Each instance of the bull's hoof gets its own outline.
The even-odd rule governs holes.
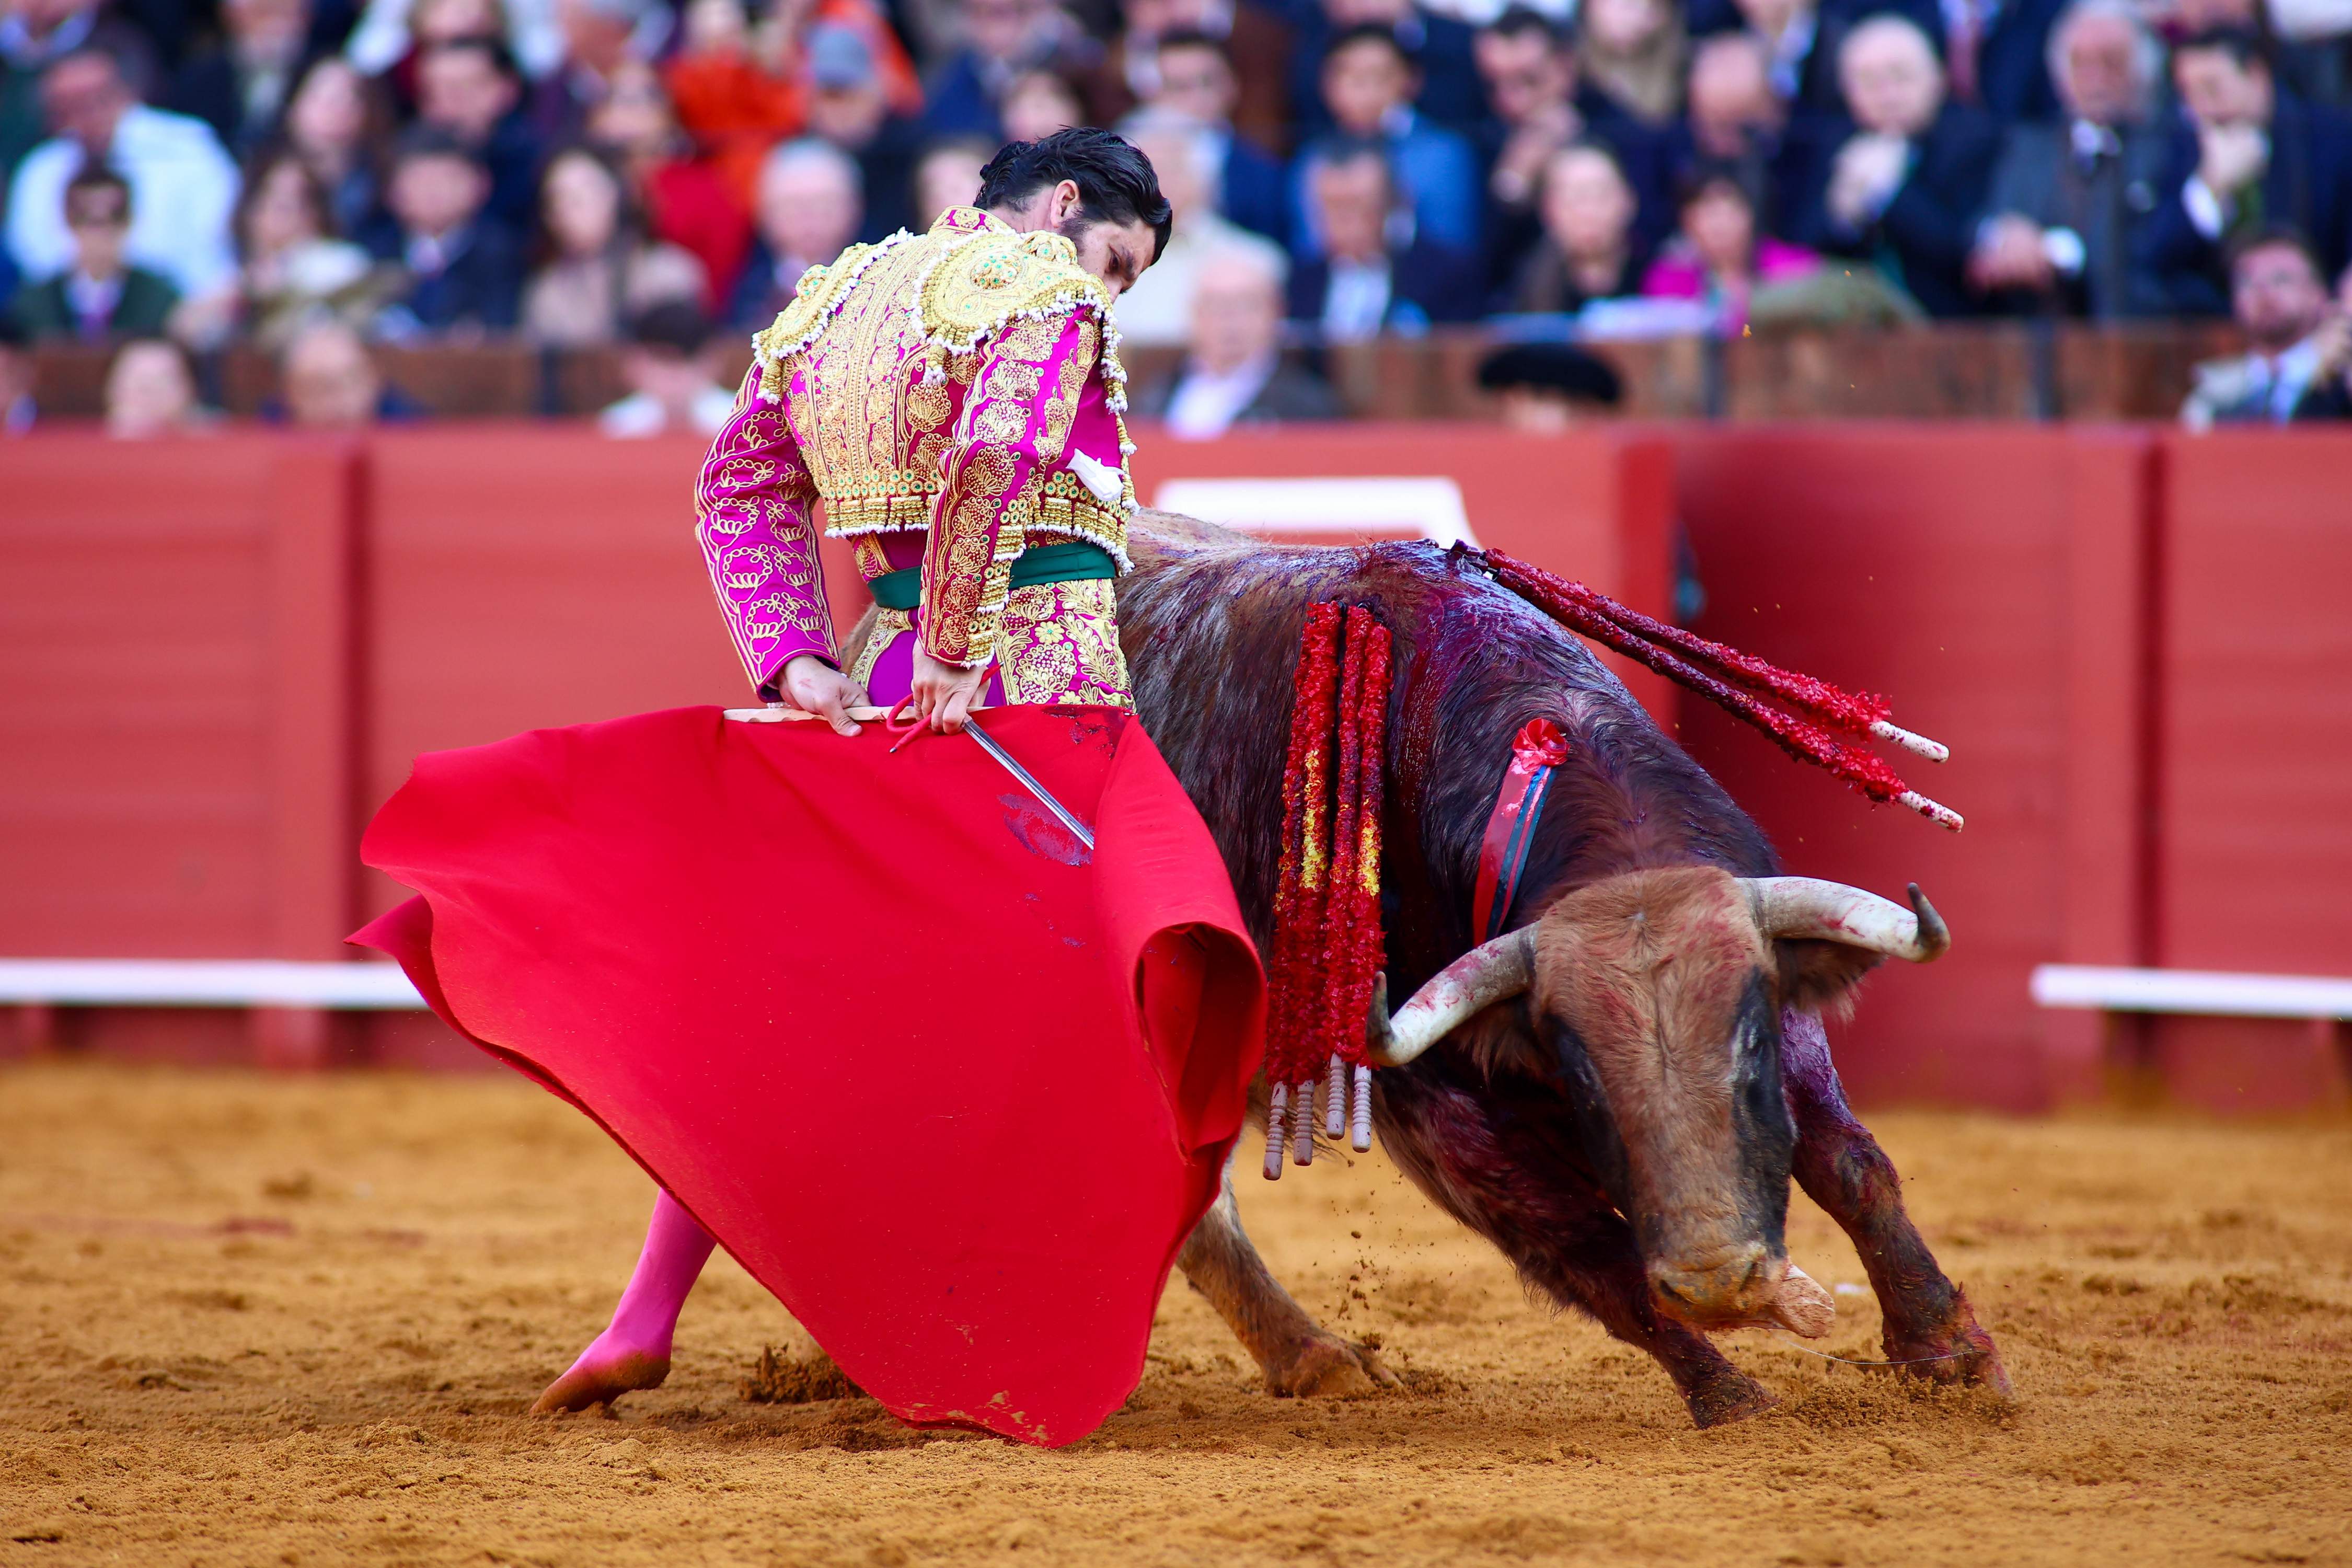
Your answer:
[[[1696,1384],[1681,1392],[1695,1425],[1703,1429],[1728,1425],[1758,1415],[1775,1407],[1779,1402],[1764,1386],[1727,1365]]]
[[[1963,1291],[1955,1289],[1952,1310],[1946,1323],[1938,1329],[1902,1331],[1890,1321],[1882,1338],[1888,1362],[1900,1363],[1895,1371],[1941,1384],[1982,1386],[2004,1398],[2013,1397],[2012,1384],[1991,1336],[1979,1324]]]
[[[532,1415],[551,1415],[586,1410],[599,1405],[609,1405],[625,1393],[653,1389],[664,1383],[671,1367],[669,1358],[641,1352],[604,1350],[601,1338],[563,1374],[549,1385],[530,1408]]]
[[[1364,1397],[1383,1389],[1401,1386],[1399,1378],[1380,1361],[1377,1343],[1345,1341],[1334,1335],[1320,1333],[1299,1342],[1286,1362],[1267,1364],[1265,1374],[1267,1391],[1278,1396],[1342,1399]]]

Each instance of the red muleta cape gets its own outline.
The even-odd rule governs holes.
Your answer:
[[[1139,1383],[1153,1313],[1177,1249],[1213,1198],[1263,1047],[1263,981],[1225,871],[1205,826],[1139,725],[1118,709],[1017,706],[985,712],[986,728],[1097,837],[1091,854],[969,736],[921,735],[898,750],[879,723],[847,740],[814,722],[738,723],[711,707],[667,710],[426,755],[367,830],[362,858],[420,892],[352,938],[394,955],[445,1022],[593,1118],[774,1294],[846,1372],[905,1422],[971,1426],[1050,1447],[1089,1434]]]

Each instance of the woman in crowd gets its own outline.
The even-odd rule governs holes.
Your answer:
[[[693,159],[659,79],[651,67],[632,60],[616,70],[587,124],[589,141],[614,159],[648,234],[687,250],[702,264],[708,283],[703,301],[707,311],[720,311],[748,254],[752,236],[750,211],[709,167]]]
[[[1507,300],[1508,309],[1531,313],[1573,313],[1591,300],[1635,294],[1646,264],[1634,226],[1637,200],[1612,151],[1595,142],[1579,141],[1559,151],[1546,164],[1538,206],[1544,234],[1522,267]]]
[[[290,97],[283,129],[287,146],[302,161],[325,194],[331,232],[356,237],[379,210],[382,176],[374,154],[391,137],[390,114],[379,93],[345,58],[330,56],[311,65]]]
[[[1007,86],[998,106],[1006,142],[1035,141],[1072,126],[1087,123],[1087,112],[1076,89],[1066,79],[1054,71],[1041,68],[1020,73]]]
[[[521,321],[526,334],[541,343],[569,346],[617,342],[626,324],[656,302],[683,301],[698,309],[709,295],[709,278],[700,261],[678,246],[646,237],[617,171],[600,155],[583,147],[558,153],[542,177],[541,210],[543,261],[526,287]]]
[[[1582,72],[1591,84],[1635,121],[1654,129],[1664,129],[1677,121],[1683,112],[1688,41],[1680,7],[1674,0],[1584,0],[1578,56]]]
[[[234,285],[220,294],[188,301],[174,322],[175,332],[186,342],[209,347],[240,332],[274,353],[305,323],[321,315],[333,315],[357,325],[371,317],[394,281],[381,275],[364,248],[336,237],[327,194],[306,160],[289,148],[263,154],[248,172],[233,221],[240,264]]]
[[[199,405],[194,379],[184,350],[178,344],[159,337],[125,342],[111,360],[104,384],[105,417],[108,434],[115,438],[138,439],[200,432],[211,425],[211,416]]]
[[[1717,163],[1699,164],[1683,182],[1679,204],[1680,229],[1645,275],[1642,292],[1648,297],[1706,301],[1717,310],[1718,329],[1727,336],[1738,336],[1747,321],[1750,299],[1756,288],[1790,281],[1811,275],[1821,265],[1815,253],[1757,232],[1757,198],[1742,180],[1737,164]]]

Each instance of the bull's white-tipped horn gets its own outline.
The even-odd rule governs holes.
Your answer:
[[[1486,1006],[1528,990],[1533,976],[1533,927],[1524,927],[1476,947],[1433,977],[1391,1017],[1387,1007],[1385,973],[1376,977],[1368,1022],[1368,1059],[1375,1065],[1393,1067],[1410,1062]]]
[[[1949,949],[1951,936],[1946,924],[1916,883],[1908,884],[1909,910],[1868,891],[1831,881],[1798,876],[1745,879],[1757,906],[1759,927],[1767,937],[1832,941],[1916,963],[1933,962]]]

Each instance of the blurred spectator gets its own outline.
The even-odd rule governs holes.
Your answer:
[[[323,320],[303,326],[288,342],[279,363],[282,402],[273,413],[297,426],[318,429],[358,429],[378,422],[412,419],[423,414],[422,406],[385,382],[362,336],[343,321]]]
[[[1854,26],[1840,51],[1840,71],[1854,127],[1816,177],[1817,196],[1797,218],[1792,237],[1820,249],[1859,258],[1876,258],[1934,316],[1962,315],[1976,306],[1963,275],[1999,143],[1999,131],[1982,111],[1947,102],[1943,72],[1927,38],[1915,24],[1899,16],[1881,14]]]
[[[28,435],[35,426],[37,412],[33,394],[35,374],[28,337],[11,313],[0,310],[0,438]]]
[[[284,123],[286,142],[303,162],[326,193],[333,230],[356,238],[367,234],[371,221],[380,217],[381,183],[374,150],[389,136],[390,113],[383,95],[343,58],[332,56],[316,62],[302,76],[290,99]]]
[[[2049,119],[2059,111],[2048,58],[2050,32],[2066,0],[1939,0],[1933,7],[1915,5],[1910,13],[1937,40],[1946,65],[1950,95],[1956,102],[1982,108],[2003,121]]]
[[[108,434],[118,438],[146,438],[200,431],[210,422],[198,404],[193,374],[184,349],[168,340],[148,337],[125,342],[112,359],[104,384],[104,416]]]
[[[23,286],[13,301],[12,313],[32,340],[69,340],[90,343],[162,334],[180,296],[163,275],[126,262],[124,247],[132,219],[129,184],[110,170],[92,167],[79,172],[66,187],[63,205],[76,255],[69,268],[53,277]]]
[[[2235,247],[2231,270],[2234,315],[2252,351],[2244,355],[2196,365],[2195,384],[2182,408],[2181,420],[2192,431],[2223,423],[2285,424],[2318,377],[2325,349],[2319,335],[2329,312],[2329,299],[2311,249],[2291,231],[2278,230],[2255,234]]]
[[[2277,86],[2259,36],[2241,29],[2220,29],[2198,35],[2175,47],[2172,73],[2189,122],[2178,132],[2157,212],[2143,231],[2139,258],[2177,313],[2219,313],[2222,306],[2223,255],[2231,239],[2273,226],[2291,226],[2309,237],[2328,275],[2344,267],[2352,237],[2352,126],[2339,111],[2302,101]]]
[[[2338,279],[2336,300],[2316,335],[2319,348],[2312,384],[2295,407],[2293,417],[2297,421],[2352,421],[2352,267],[2347,267]]]
[[[541,343],[573,346],[615,341],[628,323],[656,303],[679,300],[699,309],[709,291],[703,265],[681,247],[646,237],[616,170],[592,151],[573,147],[551,161],[542,184],[541,226],[544,260],[525,289],[521,321],[526,335]]]
[[[253,170],[235,223],[242,261],[237,291],[184,307],[182,334],[207,342],[220,341],[239,322],[264,347],[276,348],[299,326],[320,316],[335,316],[355,324],[368,321],[394,279],[389,268],[379,268],[362,247],[335,236],[324,191],[299,156],[281,152]]]
[[[436,44],[419,58],[416,70],[417,123],[441,131],[469,151],[489,174],[490,190],[485,211],[516,233],[527,231],[537,206],[540,149],[521,110],[522,83],[516,64],[502,45],[489,38],[470,37]]]
[[[662,79],[678,120],[707,163],[747,206],[754,201],[761,166],[770,149],[798,132],[803,116],[798,94],[785,78],[772,51],[755,39],[742,0],[690,0],[684,9],[684,39],[678,53],[662,67]]]
[[[732,415],[735,393],[715,381],[709,349],[710,333],[707,319],[692,305],[673,301],[655,305],[635,321],[622,363],[623,377],[632,391],[599,414],[599,427],[606,437],[632,438],[668,434],[716,435]]]
[[[1759,233],[1756,196],[1735,163],[1697,165],[1687,177],[1680,205],[1680,230],[1643,277],[1643,292],[1648,297],[1703,300],[1716,310],[1720,331],[1736,337],[1747,323],[1753,290],[1805,278],[1819,269],[1820,258],[1812,252]]]
[[[1510,292],[1507,308],[1523,313],[1575,312],[1591,300],[1636,294],[1646,263],[1634,226],[1635,199],[1614,154],[1606,147],[1590,141],[1573,143],[1554,154],[1547,165],[1538,198],[1544,236],[1527,259]]]
[[[1174,216],[1174,230],[1156,263],[1117,301],[1116,318],[1123,341],[1140,345],[1172,345],[1185,342],[1192,326],[1193,297],[1201,269],[1212,259],[1234,251],[1254,251],[1278,278],[1289,268],[1286,255],[1277,244],[1221,217],[1213,208],[1192,121],[1148,113],[1129,124],[1125,134],[1150,160]]]
[[[520,247],[511,233],[484,214],[490,179],[469,150],[434,127],[415,127],[395,150],[388,184],[388,204],[396,227],[394,244],[378,252],[383,259],[399,262],[406,273],[399,295],[377,318],[378,334],[396,340],[425,334],[472,335],[511,329],[516,323],[521,279]]]
[[[556,16],[563,44],[562,57],[557,68],[531,82],[525,95],[525,113],[538,143],[543,147],[567,145],[584,140],[588,117],[608,93],[614,77],[627,62],[658,59],[676,30],[676,15],[666,0],[557,0]]]
[[[1419,236],[1408,214],[1399,211],[1386,158],[1378,143],[1328,142],[1307,155],[1307,182],[1311,214],[1325,241],[1323,255],[1300,261],[1291,273],[1289,315],[1318,329],[1324,341],[1354,342],[1385,331],[1423,332],[1433,323],[1475,320],[1485,297],[1484,282],[1474,258]]]
[[[832,263],[859,233],[863,219],[858,167],[848,155],[828,142],[806,139],[780,145],[770,156],[761,173],[755,222],[757,236],[750,260],[736,289],[728,317],[732,325],[765,328],[793,297],[801,276],[809,267]]]
[[[1664,147],[1582,79],[1577,56],[1565,31],[1532,9],[1514,5],[1476,35],[1476,60],[1496,115],[1487,129],[1489,281],[1503,286],[1516,277],[1542,236],[1537,200],[1544,168],[1558,151],[1579,139],[1610,145],[1636,194],[1643,233],[1662,233],[1673,221],[1671,196],[1663,178]]]
[[[1978,289],[2037,307],[2046,304],[2103,319],[2164,312],[2167,302],[2150,277],[2131,270],[2138,234],[2156,210],[2168,138],[2153,123],[2152,101],[2162,63],[2162,50],[2129,0],[2075,0],[2052,34],[2053,73],[2067,118],[2060,122],[2010,125],[1969,262],[1969,276]]]
[[[928,150],[918,163],[913,181],[914,221],[910,226],[919,232],[928,228],[947,207],[969,205],[978,195],[982,173],[995,150],[977,140],[958,138],[940,143]]]
[[[1289,233],[1287,184],[1282,163],[1234,122],[1241,87],[1229,45],[1202,31],[1171,31],[1160,34],[1151,92],[1145,98],[1149,113],[1180,118],[1194,124],[1195,154],[1218,213],[1234,223],[1281,243]]]
[[[1033,142],[1086,121],[1086,111],[1076,90],[1065,78],[1049,69],[1038,68],[1018,73],[1004,89],[999,110],[1005,142]]]
[[[1472,252],[1482,241],[1477,161],[1464,136],[1429,122],[1412,106],[1418,78],[1414,64],[1389,28],[1367,24],[1341,33],[1331,42],[1321,71],[1324,100],[1340,134],[1353,139],[1378,141],[1387,148],[1391,167],[1420,230],[1436,241]],[[1304,178],[1307,159],[1301,158],[1295,181],[1302,254],[1319,252],[1322,241],[1306,214]]]
[[[1566,343],[1536,342],[1513,345],[1491,353],[1478,366],[1478,384],[1499,396],[1504,422],[1512,428],[1536,435],[1557,435],[1591,418],[1612,413],[1622,398],[1622,381],[1611,364],[1582,350]]]
[[[1473,28],[1462,21],[1432,13],[1408,0],[1296,0],[1290,15],[1299,33],[1290,63],[1292,107],[1302,131],[1308,136],[1349,128],[1335,120],[1321,89],[1320,68],[1336,38],[1358,28],[1373,27],[1388,34],[1416,68],[1416,85],[1412,100],[1413,107],[1432,122],[1467,133],[1485,119],[1486,107],[1475,64]]]
[[[711,285],[706,306],[714,310],[724,306],[742,268],[751,238],[751,216],[715,174],[689,156],[690,147],[672,116],[667,98],[651,67],[632,59],[614,70],[604,98],[589,115],[590,142],[615,157],[651,235],[688,250],[702,262]]]
[[[1789,106],[1772,88],[1769,55],[1757,34],[1721,33],[1701,40],[1694,49],[1689,78],[1685,161],[1737,164],[1743,185],[1757,197],[1759,227],[1778,234],[1789,223],[1791,205],[1808,195],[1819,150],[1817,138],[1791,121]]]
[[[1186,113],[1205,123],[1234,131],[1259,149],[1286,152],[1293,135],[1287,75],[1295,49],[1292,30],[1277,13],[1251,0],[1128,0],[1122,11],[1126,24],[1105,70],[1125,89],[1125,101],[1108,106],[1118,114],[1136,104]],[[1245,218],[1228,209],[1225,215],[1252,227]]]
[[[137,27],[117,16],[103,14],[99,0],[13,0],[0,6],[0,183],[48,132],[41,101],[40,82],[49,67],[71,53],[94,45],[107,48],[123,66],[134,93],[143,90],[152,75],[152,42]]]
[[[845,152],[858,163],[866,216],[859,238],[875,240],[912,224],[909,198],[918,133],[913,120],[893,110],[870,47],[856,30],[829,22],[813,26],[803,44],[803,67],[806,89],[806,132]]]
[[[7,248],[25,277],[44,277],[63,271],[73,260],[73,239],[65,224],[64,190],[86,162],[110,166],[126,177],[132,197],[132,223],[124,251],[130,261],[166,276],[184,296],[200,295],[220,285],[232,271],[228,224],[238,184],[235,166],[203,121],[148,107],[135,100],[117,58],[102,48],[82,48],[50,65],[40,84],[44,109],[56,135],[26,156],[9,186],[6,217]]]
[[[1702,38],[1746,30],[1753,34],[1764,49],[1773,95],[1801,118],[1810,115],[1834,116],[1845,109],[1838,78],[1837,58],[1846,33],[1860,13],[1854,5],[1839,0],[1691,0],[1689,31]],[[1883,8],[1860,0],[1869,9]]]
[[[492,37],[501,39],[521,69],[533,79],[546,77],[562,64],[566,37],[557,18],[555,0],[369,0],[344,48],[347,58],[366,77],[381,76],[439,42],[466,37]]]
[[[223,0],[220,8],[225,36],[184,61],[174,74],[169,97],[170,108],[206,121],[225,146],[240,158],[249,154],[275,131],[303,60],[310,23],[309,0]]]
[[[965,0],[961,7],[963,37],[960,47],[939,65],[925,83],[924,130],[930,136],[968,134],[1003,142],[1002,95],[1017,77],[1031,69],[1046,68],[1076,75],[1097,66],[1104,52],[1054,0]]]
[[[1213,439],[1236,425],[1339,418],[1343,413],[1329,389],[1309,373],[1282,362],[1279,347],[1282,306],[1280,277],[1256,250],[1235,250],[1214,255],[1201,266],[1193,296],[1193,314],[1187,356],[1178,374],[1146,389],[1136,404],[1139,416],[1164,419],[1170,435],[1182,440]]]
[[[1669,0],[1581,0],[1579,55],[1585,79],[1628,117],[1649,127],[1664,129],[1682,114],[1688,41],[1678,7]]]

